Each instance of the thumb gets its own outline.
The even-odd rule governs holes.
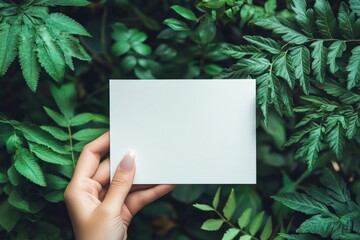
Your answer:
[[[121,161],[118,166],[114,175],[108,191],[103,202],[106,206],[111,208],[115,212],[121,212],[122,206],[131,188],[134,179],[135,171],[135,152],[131,150],[126,153]]]

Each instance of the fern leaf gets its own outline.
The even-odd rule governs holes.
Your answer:
[[[36,40],[37,45],[38,59],[41,65],[46,71],[55,81],[60,82],[64,75],[65,69],[65,65],[64,58],[59,48],[55,43],[50,33],[46,27],[42,27],[38,30],[39,36]]]
[[[303,129],[299,131],[297,131],[293,134],[291,135],[289,139],[284,146],[289,146],[299,142],[304,136],[313,130],[318,128],[318,125],[314,124],[310,124]]]
[[[328,237],[337,229],[341,228],[341,223],[339,219],[337,218],[325,217],[320,215],[316,215],[311,218],[304,221],[301,225],[297,230],[298,233],[309,233],[318,234],[323,237],[327,238]]]
[[[252,57],[254,58],[244,58],[239,60],[236,64],[237,65],[241,68],[245,70],[249,74],[258,75],[262,74],[268,70],[271,64],[270,63],[266,58],[256,58]]]
[[[17,151],[14,157],[15,161],[14,165],[17,171],[22,175],[31,181],[36,184],[44,187],[47,185],[45,179],[43,172],[40,167],[35,157],[26,149],[22,148]]]
[[[316,41],[310,45],[313,47],[313,50],[311,54],[313,59],[314,59],[312,63],[312,68],[314,72],[316,78],[318,82],[323,82],[325,78],[325,72],[327,61],[327,50],[324,46],[324,42],[320,40],[318,41]]]
[[[349,8],[346,3],[342,2],[339,9],[338,19],[339,23],[339,27],[341,32],[345,39],[353,39],[355,38],[354,29],[356,23],[355,22],[355,14],[354,12],[350,12]]]
[[[280,77],[281,77],[286,80],[290,88],[293,89],[295,84],[295,70],[293,65],[293,61],[291,57],[288,53],[289,52],[281,52],[275,59],[273,63],[274,69],[275,74]]]
[[[336,62],[337,58],[341,58],[343,54],[347,47],[345,42],[340,40],[333,42],[328,49],[327,65],[328,64],[329,64],[329,68],[331,73],[335,74],[338,71],[339,67]]]
[[[231,240],[235,239],[236,236],[240,233],[240,229],[234,228],[229,228],[225,233],[222,238],[222,240]]]
[[[254,21],[255,24],[265,29],[271,30],[276,34],[281,34],[284,41],[291,43],[300,45],[308,41],[308,37],[290,27],[292,25],[291,24],[287,19],[278,17],[271,17],[269,18],[265,18],[258,20]]]
[[[324,170],[324,174],[321,179],[321,183],[328,188],[327,193],[334,199],[340,202],[345,203],[351,200],[350,192],[348,190],[344,181],[339,175],[334,173],[328,169],[327,168]]]
[[[360,129],[360,120],[359,113],[355,112],[351,112],[353,113],[348,114],[348,128],[346,134],[346,136],[350,139],[352,139],[355,135],[358,129],[359,127]]]
[[[351,9],[359,16],[360,16],[360,5],[358,0],[351,0],[349,1]]]
[[[44,107],[44,109],[47,114],[50,118],[56,122],[56,124],[62,127],[66,127],[68,126],[68,122],[66,118],[64,116],[57,112],[47,107]]]
[[[34,32],[26,27],[25,26],[20,34],[19,55],[19,60],[23,75],[26,82],[30,89],[34,92],[35,92],[37,87],[40,73],[40,67],[37,60],[36,53],[35,53],[33,48],[35,40],[34,36]]]
[[[348,82],[347,87],[349,90],[353,88],[360,79],[360,46],[356,46],[352,51],[352,54],[349,60],[349,63],[346,69],[348,73]]]
[[[332,38],[335,36],[335,32],[337,24],[336,19],[334,16],[332,9],[328,1],[326,0],[317,0],[315,3],[314,7],[316,15],[316,24],[321,35],[326,38]]]
[[[34,5],[54,6],[85,6],[89,4],[90,3],[86,0],[35,0],[33,4]]]
[[[300,86],[302,87],[303,91],[305,94],[309,94],[309,90],[310,80],[309,76],[310,70],[310,52],[308,48],[304,46],[300,47],[296,47],[291,51],[291,55],[293,60],[293,64],[295,67],[295,76],[300,82]]]
[[[19,30],[20,30],[18,25],[10,25],[6,23],[1,23],[0,26],[0,76],[5,74],[8,69],[10,65],[14,60],[16,56],[16,48],[18,44],[18,36]]]
[[[253,46],[258,47],[258,48],[273,54],[277,54],[280,53],[281,46],[274,40],[269,38],[265,38],[260,36],[248,36],[248,35],[243,37],[246,41],[252,44]]]
[[[91,36],[85,28],[80,24],[76,21],[69,17],[63,14],[59,13],[52,13],[47,16],[46,20],[46,24],[53,29],[62,33],[73,34],[81,35],[90,37]]]
[[[71,165],[72,163],[71,158],[68,156],[57,153],[53,151],[49,148],[45,146],[37,144],[31,144],[30,147],[31,152],[32,152],[40,159],[46,162],[59,165]]]
[[[92,59],[91,58],[85,50],[80,44],[78,40],[78,39],[75,38],[70,36],[64,36],[60,38],[58,38],[58,44],[60,47],[63,53],[65,58],[65,62],[69,67],[72,71],[74,68],[72,58],[75,58],[86,61],[90,61]]]
[[[345,137],[344,139],[345,134],[344,129],[341,127],[340,122],[335,122],[333,127],[329,130],[328,131],[327,140],[329,143],[331,149],[333,150],[339,160],[341,157],[342,153],[345,142]],[[333,125],[330,121],[337,121],[333,118],[327,118],[327,125],[331,125],[329,126],[330,128],[332,124]]]
[[[238,59],[244,58],[243,57],[248,55],[257,57],[261,57],[265,55],[257,48],[253,46],[247,45],[239,45],[241,46],[233,45],[229,45],[225,47],[219,49],[219,53],[220,52],[233,58]]]
[[[69,140],[69,135],[61,129],[56,127],[50,126],[41,126],[40,128],[45,131],[49,133],[55,138],[61,141],[64,141]]]
[[[306,194],[296,193],[282,193],[273,197],[275,200],[280,202],[286,206],[294,210],[302,212],[306,214],[317,214],[321,213],[325,214],[329,213],[329,211],[327,207],[323,204],[313,199],[308,197]]]
[[[310,171],[311,171],[317,160],[318,155],[320,151],[321,151],[323,147],[322,140],[322,127],[319,127],[319,128],[312,130],[309,134],[309,138],[305,141],[308,143],[304,145],[308,147],[306,159],[308,163],[308,167]]]
[[[291,1],[293,2],[292,9],[295,13],[295,17],[296,21],[299,25],[304,33],[309,37],[312,38],[313,36],[313,31],[312,26],[314,22],[314,15],[313,10],[309,9],[307,12],[307,5],[306,0],[294,0],[296,1]]]
[[[324,83],[320,85],[321,89],[322,89],[327,93],[332,96],[337,97],[344,103],[347,104],[355,104],[359,102],[360,102],[360,95],[348,90],[345,88],[344,88],[336,82],[332,80],[329,79]]]

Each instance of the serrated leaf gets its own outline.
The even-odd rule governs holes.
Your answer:
[[[250,55],[254,56],[261,57],[263,53],[257,48],[253,46],[249,45],[238,45],[240,46],[234,45],[226,45],[228,46],[219,49],[219,52],[232,57],[236,59],[240,59],[244,57],[245,56]]]
[[[255,24],[265,29],[272,30],[275,34],[279,34],[282,35],[283,40],[289,43],[298,44],[300,45],[308,41],[308,37],[290,27],[292,25],[291,24],[287,19],[278,17],[271,17],[267,18],[264,18],[254,21]]]
[[[295,76],[300,82],[300,86],[302,87],[303,91],[305,94],[309,94],[309,89],[310,81],[309,77],[310,69],[310,52],[307,47],[303,46],[302,47],[298,47],[294,48],[291,52],[291,55],[293,60],[293,64],[295,68]]]
[[[325,77],[325,72],[327,61],[327,50],[324,46],[324,41],[319,40],[314,42],[311,45],[312,48],[313,46],[313,50],[311,54],[312,58],[313,58],[312,67],[313,70],[317,81],[322,82],[324,81]]]
[[[321,179],[322,184],[327,187],[327,193],[334,199],[340,202],[345,203],[351,200],[350,192],[348,190],[345,182],[344,181],[338,174],[334,173],[327,168],[324,171],[323,177]]]
[[[281,46],[274,40],[270,38],[266,38],[259,36],[251,36],[247,35],[242,37],[248,42],[252,44],[253,46],[258,47],[258,48],[273,54],[279,54],[280,52]]]
[[[282,78],[285,79],[291,89],[293,89],[295,84],[295,70],[293,65],[293,61],[288,53],[289,52],[281,52],[275,59],[273,63],[274,71],[277,76]]]
[[[333,127],[331,130],[328,130],[327,139],[327,140],[329,143],[331,149],[333,150],[339,160],[341,158],[343,149],[345,142],[345,132],[340,123],[338,121]],[[330,118],[326,119],[329,120]]]
[[[320,215],[316,215],[311,218],[304,221],[301,225],[297,230],[298,233],[309,233],[318,234],[323,237],[329,237],[332,233],[332,232],[341,227],[341,223],[340,223],[339,219],[326,217]]]
[[[296,0],[291,2],[293,3],[292,7],[292,10],[296,13],[295,18],[296,21],[300,26],[303,32],[309,37],[313,37],[313,31],[312,27],[314,19],[313,11],[309,9],[311,11],[307,11],[307,5],[306,0]]]
[[[19,60],[22,71],[22,73],[27,84],[32,91],[35,92],[37,87],[40,73],[40,67],[37,60],[36,54],[34,51],[33,47],[35,43],[34,32],[29,30],[27,27],[24,27],[20,33],[19,50]]]
[[[242,236],[241,236],[239,240],[251,240],[252,238],[252,236],[250,235],[244,235]]]
[[[298,193],[282,193],[278,195],[273,197],[275,200],[280,202],[284,205],[294,210],[308,214],[312,214],[327,213],[329,212],[327,207],[323,204],[311,198],[304,194]]]
[[[271,237],[272,229],[272,219],[273,218],[269,217],[266,222],[262,232],[260,236],[260,238],[261,240],[265,240],[269,239],[270,235]]]
[[[14,157],[15,161],[14,165],[17,171],[26,178],[36,184],[44,187],[47,185],[45,179],[43,172],[35,157],[26,149],[23,148],[18,150],[17,151]]]
[[[167,18],[169,19],[165,19],[163,23],[168,26],[172,29],[176,31],[186,31],[190,30],[188,26],[185,22],[178,20],[174,18]]]
[[[29,202],[28,202],[22,198],[22,197],[16,189],[13,189],[10,194],[8,198],[8,202],[14,207],[20,210],[21,211],[28,213],[30,212],[30,206]]]
[[[350,113],[348,116],[348,128],[346,132],[346,136],[350,139],[352,139],[355,135],[358,129],[359,127],[360,129],[360,118],[358,113],[356,112],[354,113]]]
[[[215,231],[219,230],[224,222],[222,219],[209,219],[207,220],[202,224],[201,229],[208,231]]]
[[[330,72],[334,74],[335,73],[338,71],[339,67],[337,63],[336,62],[337,58],[341,58],[343,54],[347,47],[345,42],[340,40],[336,41],[335,41],[329,46],[328,51],[328,57],[327,62],[329,65]]]
[[[306,150],[306,156],[305,156],[308,163],[308,167],[309,171],[311,171],[317,160],[319,152],[323,149],[322,136],[322,128],[318,127],[309,132],[308,140],[306,138],[305,142],[299,150],[301,149],[301,148]]]
[[[214,208],[208,205],[204,204],[199,204],[197,203],[193,205],[194,207],[200,210],[205,211],[214,211]]]
[[[20,175],[13,165],[7,170],[8,179],[13,186],[18,186],[21,182],[21,177]]]
[[[18,40],[19,26],[17,25],[12,25],[12,26],[4,22],[0,24],[0,43],[1,41],[0,48],[0,76],[4,75],[12,62],[13,62],[16,56],[16,48],[18,44]]]
[[[90,3],[86,0],[35,0],[33,4],[36,5],[53,6],[85,6],[89,4]]]
[[[15,226],[19,220],[20,219],[20,215],[18,211],[7,202],[9,201],[2,201],[2,203],[0,205],[0,226],[8,232],[10,232]]]
[[[225,232],[225,233],[222,238],[222,240],[233,240],[240,232],[240,230],[236,228],[231,228],[229,229]]]
[[[91,121],[99,123],[109,124],[109,118],[105,116],[99,114],[87,113],[82,113],[80,114],[79,114],[70,119],[70,126],[77,126],[85,124]]]
[[[236,203],[234,189],[232,189],[230,193],[227,201],[223,210],[224,215],[227,220],[230,220],[232,217],[236,208]]]
[[[351,0],[349,1],[351,9],[359,16],[360,16],[360,8],[359,1],[357,0]]]
[[[250,225],[249,232],[250,230],[250,234],[254,236],[260,228],[263,220],[264,215],[264,211],[261,212],[255,216],[255,217],[252,221]]]
[[[51,13],[53,14],[49,14],[45,20],[47,24],[51,26],[51,28],[53,28],[63,33],[80,35],[89,37],[91,36],[88,32],[81,24],[77,22],[73,19],[61,13]]]
[[[68,122],[64,116],[57,112],[49,108],[44,106],[44,109],[47,114],[50,118],[56,122],[56,124],[57,124],[62,127],[67,127],[68,123]]]
[[[217,209],[219,203],[220,197],[221,188],[220,186],[217,190],[212,202],[212,207],[213,205],[214,209]]]
[[[335,36],[335,32],[337,24],[336,19],[334,16],[332,9],[328,1],[326,0],[317,0],[314,5],[314,9],[316,14],[316,24],[319,31],[325,39],[326,38],[332,38]]]
[[[247,208],[241,215],[238,220],[238,224],[240,227],[240,228],[244,229],[250,222],[252,214],[252,210],[251,208]]]
[[[280,240],[282,240],[284,238],[288,240],[318,240],[320,239],[315,236],[311,234],[291,234],[279,233],[279,236],[284,237],[279,239]],[[275,240],[277,240],[276,238]]]
[[[74,70],[73,59],[74,58],[75,58],[86,61],[91,61],[91,58],[84,48],[80,45],[79,40],[71,36],[69,36],[61,35],[63,36],[57,39],[57,43],[60,47],[64,55],[66,65],[68,65],[71,70]]]
[[[338,17],[339,25],[340,30],[342,34],[345,39],[354,39],[355,37],[355,19],[355,14],[354,12],[350,12],[350,10],[346,3],[342,2],[340,5]]]
[[[56,175],[50,174],[45,174],[45,176],[47,183],[47,188],[52,190],[56,190],[65,189],[67,186],[69,182],[69,181],[63,178]]]
[[[66,132],[59,128],[52,126],[41,126],[40,128],[51,134],[53,137],[61,141],[64,141],[69,140],[69,136]]]
[[[100,128],[87,128],[89,129],[84,129],[77,132],[72,135],[72,138],[79,141],[91,141],[97,138],[101,135],[108,131],[108,129]]]
[[[67,84],[63,84],[59,87],[54,86],[56,85],[50,85],[50,89],[56,103],[62,114],[68,119],[74,116],[74,113],[76,105],[77,96],[76,87],[74,83],[65,83]],[[68,125],[67,119],[66,122],[65,127]]]
[[[352,54],[349,60],[349,64],[347,65],[346,69],[348,73],[348,80],[347,87],[349,90],[353,88],[357,83],[360,79],[360,46],[356,46],[352,51]]]
[[[196,21],[197,19],[196,15],[190,10],[179,5],[174,5],[170,7],[172,8],[172,9],[180,15],[185,18],[189,20]]]
[[[69,165],[73,164],[73,163],[70,156],[66,156],[55,152],[49,148],[48,147],[37,144],[31,144],[30,147],[31,152],[33,152],[39,159],[49,163],[51,163],[59,165]]]

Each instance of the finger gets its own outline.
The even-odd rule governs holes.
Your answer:
[[[146,205],[163,196],[175,188],[175,185],[158,185],[154,187],[146,190],[138,191],[131,193],[127,198],[125,203],[131,213],[132,217],[133,216],[141,209]]]
[[[101,157],[105,155],[109,150],[110,140],[109,136],[110,136],[108,131],[101,136],[95,140],[87,144],[83,149],[81,153],[77,164],[75,169],[74,176],[75,178],[84,177],[92,177],[98,168]]]
[[[156,186],[158,185],[152,184],[147,184],[145,185],[133,185],[130,191],[131,192],[139,191],[140,190],[144,190],[155,187]]]
[[[120,213],[124,202],[131,188],[134,179],[135,171],[135,164],[134,160],[135,156],[133,151],[128,151],[124,156],[118,166],[111,182],[107,193],[103,202],[104,206],[112,209],[112,211],[116,213]]]
[[[103,186],[109,184],[110,180],[110,159],[108,158],[101,162],[92,179],[98,182]]]

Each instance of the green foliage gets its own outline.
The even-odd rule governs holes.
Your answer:
[[[4,75],[13,61],[18,56],[23,76],[27,84],[32,91],[36,91],[40,74],[40,66],[42,66],[45,70],[56,82],[60,82],[63,78],[65,73],[65,64],[74,71],[74,67],[72,58],[76,58],[81,60],[90,61],[90,57],[85,50],[80,44],[79,40],[72,35],[91,36],[83,26],[74,20],[61,13],[49,13],[48,6],[83,6],[88,4],[86,0],[76,1],[51,1],[39,0],[37,1],[29,1],[19,4],[11,3],[0,6],[2,13],[0,20],[0,41],[3,45],[0,49],[0,75]]]
[[[251,218],[252,212],[252,208],[248,208],[243,212],[239,216],[236,225],[231,220],[237,205],[235,198],[235,193],[233,188],[230,193],[223,209],[223,214],[220,213],[218,206],[219,198],[221,189],[219,187],[213,199],[213,206],[208,205],[204,204],[194,204],[193,206],[201,211],[212,212],[216,214],[217,218],[212,218],[208,219],[202,224],[201,229],[208,231],[219,231],[225,223],[227,225],[226,230],[221,239],[224,240],[231,240],[236,238],[240,235],[240,239],[258,239],[256,235],[260,235],[259,239],[263,240],[270,239],[271,234],[273,231],[272,218],[268,216],[265,225],[263,225],[264,216],[265,212],[263,211],[258,213],[255,217]]]

